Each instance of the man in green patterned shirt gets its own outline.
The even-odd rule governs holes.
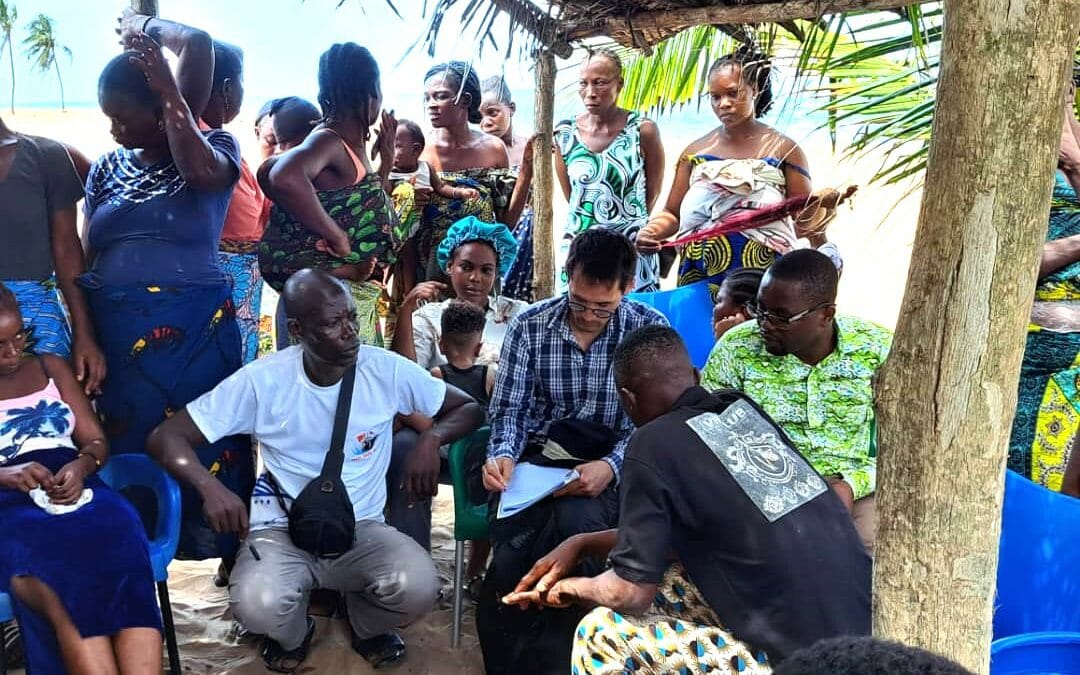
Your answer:
[[[873,495],[876,481],[876,459],[870,455],[873,424],[873,377],[888,355],[892,335],[887,329],[855,317],[835,315],[838,272],[828,257],[812,249],[792,251],[777,260],[765,273],[755,303],[748,308],[755,319],[729,330],[714,347],[703,373],[703,384],[707,389],[734,388],[749,394],[787,433],[793,442],[852,512],[859,534],[872,552],[876,520]]]

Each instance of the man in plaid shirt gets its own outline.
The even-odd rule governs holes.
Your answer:
[[[490,404],[491,438],[483,474],[484,487],[492,492],[504,492],[526,447],[544,444],[552,422],[580,424],[582,429],[606,428],[616,440],[610,454],[575,466],[581,477],[555,493],[549,514],[538,524],[538,504],[492,527],[494,555],[486,586],[499,597],[509,592],[537,558],[569,536],[614,527],[618,516],[618,483],[624,452],[634,426],[622,409],[612,374],[613,353],[622,338],[641,326],[668,323],[664,316],[649,306],[623,297],[633,286],[638,254],[628,237],[608,229],[594,228],[575,237],[566,264],[568,294],[539,303],[514,318],[504,339],[495,386]],[[505,642],[522,637],[514,626],[529,626],[526,614],[515,607],[478,621],[488,673],[497,673],[514,664],[498,663],[509,654]],[[552,656],[542,641],[530,640],[538,660]],[[522,653],[513,653],[513,661],[532,658]],[[573,623],[565,636],[567,656]]]

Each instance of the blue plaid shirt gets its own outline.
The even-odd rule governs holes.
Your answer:
[[[550,422],[572,418],[600,423],[618,432],[620,439],[612,453],[605,458],[618,480],[627,443],[634,426],[621,407],[612,373],[614,350],[625,335],[642,326],[668,323],[665,317],[653,308],[633,300],[624,299],[603,331],[585,352],[581,350],[569,326],[566,295],[535,304],[511,322],[503,342],[495,386],[489,408],[491,435],[488,455],[490,459],[506,457],[518,460],[529,441],[544,442]]]

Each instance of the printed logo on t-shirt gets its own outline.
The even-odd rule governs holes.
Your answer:
[[[688,420],[687,424],[710,449],[768,521],[773,522],[826,491],[828,486],[800,455],[785,443],[772,425],[748,401],[738,400],[719,413],[704,413]]]
[[[373,453],[378,434],[374,432],[369,431],[367,432],[362,432],[356,436],[350,450],[349,461],[358,461],[370,457]]]

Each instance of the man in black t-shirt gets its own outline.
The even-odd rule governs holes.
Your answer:
[[[762,673],[794,651],[828,637],[870,634],[871,562],[842,503],[771,419],[746,396],[729,390],[711,394],[701,388],[683,343],[673,329],[652,325],[627,335],[614,355],[614,373],[622,404],[637,427],[625,458],[618,530],[574,536],[539,562],[504,601],[508,604],[601,605],[579,624],[575,637],[573,671],[581,675],[614,667],[661,672],[708,665],[716,672]],[[612,569],[594,578],[563,578],[581,558],[609,554]]]

